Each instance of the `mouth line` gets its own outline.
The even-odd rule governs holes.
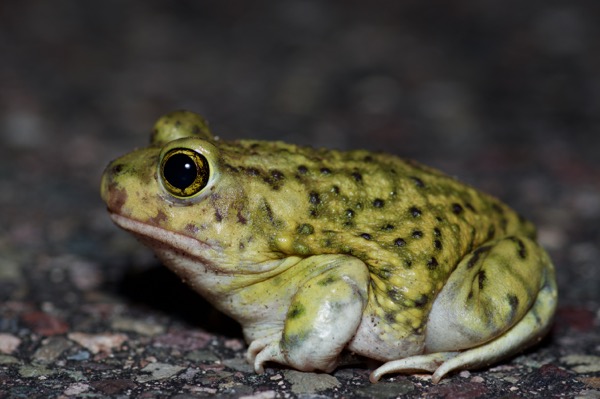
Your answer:
[[[183,255],[195,258],[205,264],[212,264],[203,254],[214,249],[210,245],[206,243],[185,235],[158,227],[123,216],[113,212],[109,211],[109,215],[116,225],[138,236],[142,239],[149,239],[183,252]]]

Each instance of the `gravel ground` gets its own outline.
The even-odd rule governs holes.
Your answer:
[[[298,397],[552,398],[557,397],[600,398],[600,34],[598,5],[593,1],[550,2],[534,1],[378,2],[256,1],[115,1],[2,1],[0,13],[0,398],[135,397],[145,398],[218,396],[263,398]],[[204,114],[221,137],[278,139],[317,146],[380,149],[431,164],[505,200],[539,225],[540,238],[556,262],[560,289],[560,304],[553,331],[541,344],[491,369],[455,374],[434,386],[427,375],[386,377],[376,385],[368,383],[369,366],[344,367],[330,375],[305,373],[274,367],[256,376],[242,358],[245,350],[239,327],[192,293],[154,259],[150,252],[110,222],[98,194],[99,178],[109,160],[133,148],[146,145],[151,126],[158,115],[181,107]]]

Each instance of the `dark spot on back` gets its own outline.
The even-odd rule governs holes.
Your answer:
[[[485,283],[486,279],[486,275],[484,270],[482,270],[478,272],[478,281],[479,289],[482,290],[483,290]]]
[[[370,234],[366,233],[364,233],[360,234],[361,237],[366,240],[371,240],[372,238]]]
[[[215,209],[215,219],[217,223],[221,222],[223,219],[223,217],[219,209]]]
[[[417,217],[421,216],[422,212],[419,208],[415,207],[411,207],[409,211],[410,211],[411,215],[416,218]]]
[[[265,182],[270,185],[273,190],[279,190],[280,187],[282,182],[285,178],[285,176],[281,171],[277,170],[271,170],[269,176],[264,178]]]
[[[424,307],[429,301],[429,299],[428,295],[424,294],[423,293],[416,301],[415,299],[414,305],[415,307],[420,308]]]
[[[460,204],[456,203],[453,203],[452,206],[452,212],[457,215],[461,214],[463,212],[463,208]]]
[[[441,250],[443,247],[441,241],[439,239],[435,239],[437,240],[434,240],[434,246],[436,250]]]
[[[263,179],[265,183],[267,183],[274,190],[279,190],[280,187],[281,189],[280,181],[283,180],[283,174],[278,174],[282,172],[272,171],[271,174]]]
[[[338,186],[337,185],[333,185],[335,186],[332,186],[331,191],[332,192],[335,194],[339,194],[340,192],[340,190]]]
[[[437,268],[440,265],[435,257],[433,257],[428,261],[427,265],[428,269],[432,270]]]
[[[357,172],[359,171],[353,171],[351,175],[357,183],[358,182],[362,182],[362,178],[363,180],[361,173]]]
[[[527,258],[528,254],[527,255],[527,250],[522,240],[518,238],[514,237],[509,238],[517,244],[517,249],[519,257],[524,260]]]
[[[488,245],[489,246],[482,246],[473,251],[473,255],[467,264],[467,268],[469,269],[475,266],[476,263],[478,262],[481,255],[491,250],[492,247]]]
[[[323,166],[320,170],[320,172],[324,175],[330,175],[332,173],[331,170],[331,169],[324,167]]]
[[[390,231],[394,230],[395,226],[391,224],[387,224],[383,226],[382,226],[381,230],[386,231]]]
[[[509,315],[510,320],[513,320],[516,316],[519,304],[519,298],[514,294],[509,294],[511,293],[507,294],[507,300],[511,309],[510,316]]]
[[[348,227],[353,225],[353,219],[355,215],[355,211],[354,211],[351,209],[347,209],[344,211],[346,220],[344,223],[344,226]]]
[[[469,209],[471,212],[476,213],[478,212],[476,210],[471,203],[467,202],[465,205],[467,209]]]
[[[425,186],[425,185],[422,179],[419,178],[414,176],[409,177],[412,179],[416,187],[420,188],[424,188]]]
[[[419,239],[423,237],[423,232],[419,230],[414,230],[412,233],[412,237],[416,239]]]
[[[382,208],[384,206],[385,202],[384,200],[378,198],[373,201],[373,206],[376,208]]]
[[[473,252],[478,255],[483,254],[490,251],[493,247],[493,245],[485,245],[478,248],[474,251]]]
[[[394,240],[394,245],[400,247],[404,247],[406,245],[406,241],[405,240],[401,238],[398,238]]]
[[[257,168],[251,167],[247,168],[246,167],[245,171],[248,176],[258,176],[260,175],[260,171]]]
[[[263,206],[268,219],[272,224],[275,224],[274,215],[272,209],[269,204],[265,201],[263,202]]]
[[[247,223],[247,219],[244,216],[240,210],[239,212],[238,210],[237,215],[238,222],[244,225]]]
[[[437,237],[441,237],[441,233],[440,229],[436,227],[433,231],[434,231],[434,236]]]
[[[271,176],[274,180],[279,181],[284,179],[285,177],[285,176],[281,171],[277,170],[272,170],[271,172]]]
[[[304,175],[308,173],[308,168],[304,165],[299,165],[297,169],[299,174]]]
[[[309,201],[312,205],[316,205],[320,204],[321,201],[320,200],[319,194],[315,192],[311,192],[309,195]]]

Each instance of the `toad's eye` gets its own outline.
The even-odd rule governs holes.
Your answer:
[[[210,173],[207,159],[201,154],[192,150],[184,148],[175,148],[166,153],[163,158],[160,167],[161,178],[167,191],[174,196],[181,198],[188,198],[197,194],[207,185]]]

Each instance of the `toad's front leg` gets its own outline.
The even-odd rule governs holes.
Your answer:
[[[330,372],[337,366],[340,353],[355,333],[360,323],[368,296],[368,281],[369,277],[366,265],[358,259],[343,255],[323,255],[307,258],[295,267],[304,267],[311,275],[301,285],[291,300],[283,326],[273,329],[266,335],[253,341],[249,347],[247,356],[257,372],[262,372],[264,363],[270,361],[276,362],[303,371],[319,370]]]

